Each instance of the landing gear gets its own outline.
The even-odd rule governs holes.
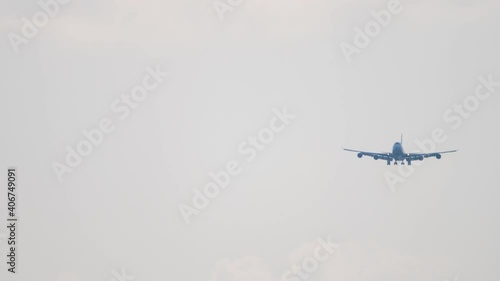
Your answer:
[[[407,160],[409,166],[413,165],[411,164],[411,160]]]

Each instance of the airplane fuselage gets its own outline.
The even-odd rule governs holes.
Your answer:
[[[404,160],[406,156],[404,152],[404,150],[401,143],[400,142],[396,142],[393,146],[392,153],[395,160],[399,160],[400,161]]]

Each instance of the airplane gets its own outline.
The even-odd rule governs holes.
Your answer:
[[[373,157],[374,160],[382,159],[387,161],[387,165],[391,165],[391,163],[394,159],[394,165],[398,165],[399,160],[403,166],[405,159],[410,166],[413,161],[422,161],[426,158],[434,157],[441,160],[442,154],[449,153],[453,153],[459,150],[454,150],[438,152],[426,153],[405,153],[403,147],[403,135],[401,135],[401,141],[393,144],[392,152],[379,152],[381,153],[373,152],[368,152],[343,148],[346,151],[359,153],[357,155],[358,158],[365,156]]]

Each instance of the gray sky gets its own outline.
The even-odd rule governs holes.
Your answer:
[[[23,17],[30,19],[43,10],[36,1],[0,1],[0,65],[1,118],[1,168],[18,167],[18,274],[8,273],[4,254],[8,244],[0,235],[0,279],[51,281],[113,280],[123,267],[136,280],[279,281],[283,273],[313,254],[318,239],[330,236],[340,247],[306,279],[322,281],[479,280],[494,280],[499,276],[500,242],[497,166],[500,86],[478,105],[457,128],[443,117],[450,109],[455,119],[454,106],[473,97],[481,77],[500,82],[500,41],[498,36],[500,3],[492,0],[400,1],[401,13],[392,14],[390,22],[348,61],[340,48],[342,42],[355,46],[356,29],[375,21],[371,12],[385,10],[392,1],[320,0],[165,1],[155,0],[133,1],[73,0],[61,5],[44,27],[15,48],[11,43],[12,32],[22,37]],[[444,155],[442,160],[428,159],[412,172],[342,151],[342,146],[371,151],[389,151],[402,132],[406,151],[420,150],[416,142],[431,138],[435,129],[442,129],[447,139],[436,145],[435,150],[460,149],[459,153]],[[243,170],[187,225],[179,209],[180,204],[192,204],[194,191],[213,181],[208,173],[223,171],[231,160]],[[103,119],[110,120],[114,129],[59,182],[52,163],[66,164],[67,146],[73,149],[86,138],[81,131],[98,129]],[[269,126],[271,120],[284,108],[295,117],[250,161],[237,147]],[[124,118],[112,109],[114,102],[139,87],[156,67],[169,74]],[[7,218],[6,186],[0,193],[0,217]],[[400,179],[392,188],[386,177],[390,174]],[[220,16],[215,7],[231,7]]]

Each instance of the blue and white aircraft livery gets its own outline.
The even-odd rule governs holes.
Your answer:
[[[403,136],[401,136],[401,142],[397,142],[393,144],[392,152],[379,152],[381,153],[374,152],[370,152],[355,150],[344,148],[345,151],[353,152],[357,152],[358,159],[364,156],[372,157],[376,160],[386,160],[389,166],[394,160],[394,165],[397,165],[399,160],[402,165],[404,165],[406,160],[409,166],[414,161],[422,161],[426,158],[434,157],[441,160],[442,154],[455,152],[459,150],[444,151],[440,152],[424,153],[405,153],[402,145],[403,141]]]

